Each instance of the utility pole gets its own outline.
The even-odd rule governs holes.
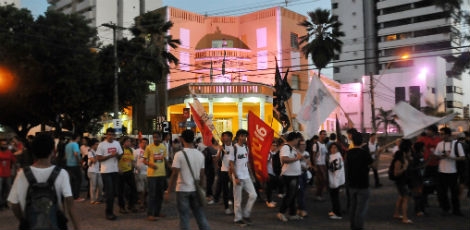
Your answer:
[[[370,92],[371,110],[371,114],[372,128],[374,133],[377,131],[375,119],[375,107],[374,90],[374,76],[372,72],[369,73],[370,79]]]

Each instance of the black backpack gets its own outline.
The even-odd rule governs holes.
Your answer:
[[[54,183],[62,168],[55,166],[47,181],[39,183],[33,174],[30,167],[25,167],[24,172],[25,176],[29,183],[26,199],[25,214],[25,220],[21,222],[22,226],[21,229],[51,229],[55,230],[62,229],[67,226],[63,221],[65,216],[59,209],[56,191]]]

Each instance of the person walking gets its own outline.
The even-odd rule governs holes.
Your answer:
[[[344,185],[345,181],[345,172],[344,161],[340,152],[340,147],[338,143],[334,142],[329,145],[329,155],[327,164],[328,168],[328,172],[329,192],[332,205],[332,213],[329,213],[329,219],[342,219],[342,216],[339,196],[340,188]]]
[[[113,210],[115,197],[118,191],[119,179],[118,170],[119,172],[118,163],[119,159],[122,155],[123,151],[119,142],[115,140],[115,128],[108,128],[106,131],[106,135],[105,140],[100,143],[97,148],[96,154],[97,158],[100,163],[100,172],[102,177],[106,199],[106,206],[105,211],[106,219],[110,220],[114,220],[117,218],[114,214]]]
[[[123,151],[122,157],[120,158],[118,163],[119,171],[119,183],[118,202],[120,209],[120,213],[126,214],[130,211],[135,213],[138,211],[135,206],[137,199],[137,193],[134,172],[135,165],[133,151],[131,147],[131,139],[125,135],[121,140],[121,144]],[[126,199],[128,204],[127,209],[126,208]]]
[[[80,190],[82,179],[82,174],[81,161],[82,157],[78,143],[80,139],[80,135],[76,134],[73,134],[71,141],[65,146],[66,168],[70,176],[70,183],[72,187],[72,191],[74,200],[82,203],[85,199],[80,197]]]
[[[234,147],[232,144],[233,133],[229,131],[224,131],[221,136],[223,142],[218,151],[215,158],[218,168],[219,168],[217,181],[216,184],[216,188],[214,196],[214,202],[218,203],[221,192],[222,194],[223,202],[226,216],[227,215],[233,214],[233,208],[230,208],[230,204],[233,200],[232,186],[231,180],[229,175],[230,161],[230,155],[234,155]]]
[[[194,148],[193,142],[194,138],[194,132],[191,130],[184,130],[181,135],[181,139],[183,143],[184,149],[175,153],[172,165],[172,171],[169,183],[168,189],[165,193],[165,200],[168,200],[176,182],[176,187],[174,190],[176,193],[176,201],[179,219],[179,225],[180,229],[190,229],[190,210],[191,210],[196,220],[198,226],[200,230],[211,230],[205,214],[203,206],[200,202],[196,190],[195,183],[200,182],[202,187],[204,179],[204,156],[201,152]]]
[[[408,187],[409,171],[409,167],[411,159],[411,150],[412,144],[409,139],[403,139],[400,143],[398,151],[396,151],[393,157],[393,173],[395,178],[395,183],[399,196],[395,204],[395,209],[393,217],[400,220],[406,224],[411,224],[413,223],[408,217],[407,213],[409,196],[410,192]]]
[[[362,143],[362,134],[357,131],[351,133],[352,144],[352,148],[347,151],[346,156],[346,181],[349,191],[349,199],[350,205],[349,209],[350,221],[350,228],[353,230],[364,228],[365,216],[367,212],[368,202],[370,194],[369,185],[369,166],[373,161],[369,153],[361,147]]]
[[[369,138],[369,139],[367,147],[370,154],[373,160],[373,162],[370,167],[373,172],[375,184],[375,188],[379,188],[383,186],[382,185],[379,178],[378,171],[378,167],[380,158],[380,154],[382,150],[379,147],[376,133],[372,133]]]
[[[234,155],[230,155],[230,171],[232,178],[233,184],[234,206],[234,223],[242,227],[246,226],[251,224],[251,215],[252,209],[257,197],[253,182],[251,178],[250,169],[250,165],[248,157],[249,156],[248,149],[246,145],[248,133],[245,129],[241,129],[237,131],[235,138],[236,142],[234,145]],[[242,191],[245,190],[248,194],[248,198],[246,203],[245,208],[242,208]]]
[[[90,185],[90,203],[93,204],[99,204],[102,202],[103,198],[103,183],[100,172],[100,163],[97,159],[96,151],[99,144],[99,142],[96,138],[92,138],[89,143],[90,143],[90,148],[88,154],[88,166],[89,164],[87,175],[89,179]]]

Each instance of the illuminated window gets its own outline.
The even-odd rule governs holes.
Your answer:
[[[397,40],[397,35],[395,34],[391,35],[386,36],[386,39],[384,40],[389,41]]]

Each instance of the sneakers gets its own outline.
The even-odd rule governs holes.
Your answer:
[[[338,215],[334,214],[328,217],[331,219],[336,220],[340,220],[343,218],[340,216],[336,216]]]
[[[303,217],[305,217],[309,214],[304,210],[298,210],[297,213],[298,216]]]
[[[233,214],[233,210],[229,208],[227,208],[226,210],[225,208],[225,213],[226,215],[230,215]]]
[[[247,225],[243,220],[239,220],[239,221],[234,222],[235,224],[240,226],[241,227],[246,227]]]
[[[285,215],[281,213],[277,213],[276,217],[281,221],[283,222],[287,222],[288,220]]]
[[[266,203],[267,207],[271,208],[275,208],[277,203],[273,201],[271,202],[266,201]]]
[[[214,200],[210,200],[206,203],[209,205],[211,205],[215,203]]]
[[[293,216],[289,216],[288,219],[289,220],[302,220],[303,218],[301,216],[297,215],[291,215]]]
[[[277,194],[278,198],[282,199],[285,195],[283,194],[278,194],[278,196]]]

